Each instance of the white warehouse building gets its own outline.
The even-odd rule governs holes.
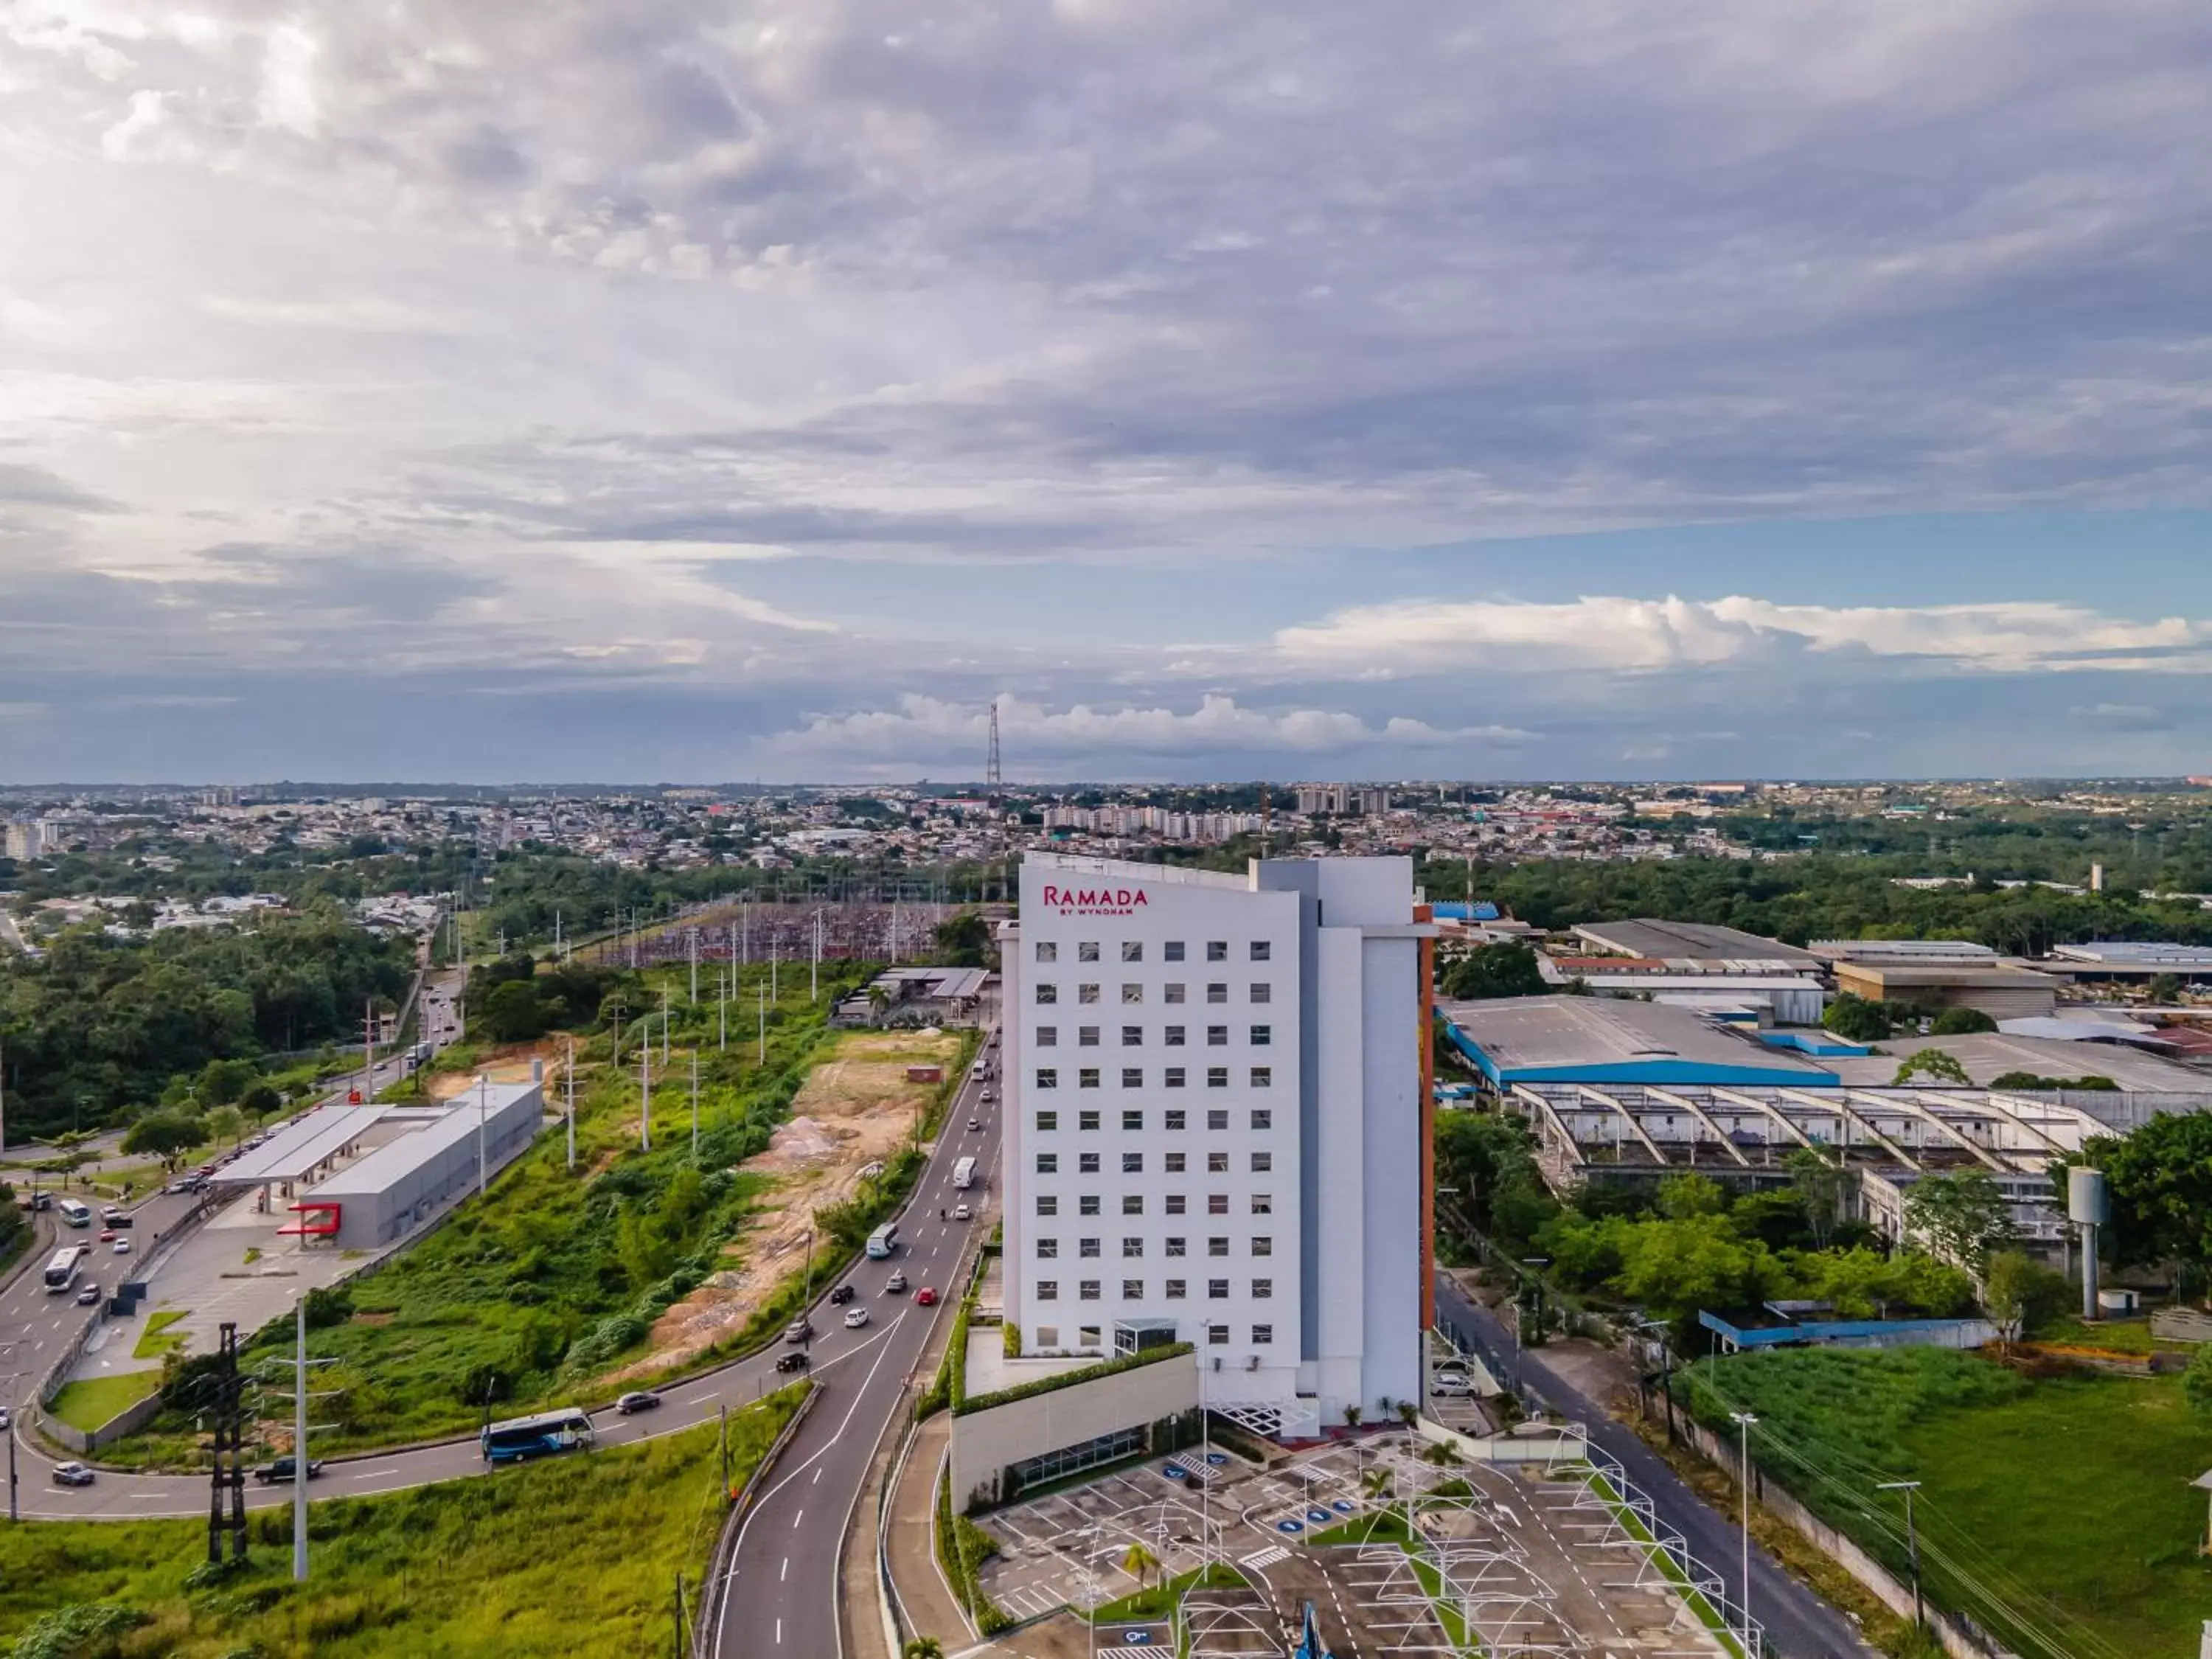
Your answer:
[[[1311,1434],[1352,1407],[1421,1397],[1431,1257],[1428,1024],[1432,929],[1404,858],[1255,860],[1246,876],[1030,853],[1023,865],[1020,921],[1002,929],[1005,985],[1005,1315],[1030,1354],[1130,1352],[1164,1341],[1194,1344],[1206,1404],[1260,1432]]]

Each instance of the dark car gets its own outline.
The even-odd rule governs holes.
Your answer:
[[[841,1305],[854,1299],[856,1293],[854,1285],[847,1282],[837,1286],[830,1293],[829,1301],[834,1305]]]
[[[276,1458],[270,1462],[256,1468],[253,1472],[254,1478],[262,1484],[290,1483],[295,1479],[295,1458],[289,1454]],[[325,1467],[320,1461],[310,1459],[306,1465],[306,1478],[311,1480],[319,1475]]]
[[[803,1317],[792,1322],[785,1329],[782,1339],[787,1343],[801,1343],[810,1340],[815,1333],[809,1321]]]
[[[632,1391],[622,1395],[616,1402],[617,1413],[626,1415],[657,1408],[663,1403],[659,1395],[650,1391]]]
[[[58,1485],[72,1486],[89,1486],[95,1480],[94,1470],[80,1462],[68,1462],[55,1465],[52,1470],[52,1479]]]
[[[801,1350],[783,1354],[778,1358],[775,1369],[781,1373],[788,1373],[805,1370],[809,1369],[811,1362],[809,1355]]]
[[[79,1289],[76,1299],[77,1305],[87,1306],[96,1304],[100,1298],[100,1286],[95,1283],[88,1283]]]

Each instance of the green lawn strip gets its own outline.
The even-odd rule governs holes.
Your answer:
[[[1315,1548],[1363,1546],[1368,1543],[1407,1545],[1412,1541],[1412,1534],[1403,1516],[1394,1510],[1379,1510],[1310,1534],[1304,1540],[1307,1547]]]
[[[37,1524],[0,1529],[0,1638],[24,1638],[99,1605],[125,1608],[122,1653],[189,1659],[247,1653],[270,1659],[369,1659],[398,1653],[438,1654],[457,1659],[568,1659],[672,1650],[676,1574],[682,1571],[694,1598],[723,1516],[715,1426],[705,1425],[632,1446],[607,1448],[384,1497],[319,1501],[310,1510],[311,1577],[304,1587],[290,1583],[289,1509],[250,1516],[251,1556],[243,1571],[196,1588],[190,1581],[205,1558],[205,1523],[185,1521]],[[744,1480],[798,1405],[799,1390],[788,1389],[729,1419],[733,1480]],[[52,1651],[118,1652],[116,1646],[56,1646]]]
[[[154,1393],[161,1382],[158,1372],[145,1370],[76,1381],[64,1385],[51,1408],[53,1415],[67,1425],[88,1432],[99,1429],[125,1410]]]
[[[1606,1502],[1632,1538],[1648,1547],[1647,1554],[1681,1596],[1686,1605],[1731,1651],[1741,1656],[1744,1644],[1729,1626],[1724,1609],[1716,1608],[1704,1592],[1695,1588],[1669,1553],[1657,1547],[1656,1539],[1637,1514],[1620,1498],[1609,1481],[1593,1468],[1588,1477],[1589,1486]]]
[[[1097,1607],[1089,1621],[1097,1626],[1160,1620],[1170,1615],[1184,1594],[1194,1589],[1249,1588],[1249,1581],[1242,1571],[1220,1562],[1165,1579]],[[1203,1586],[1199,1583],[1202,1572],[1206,1576]]]
[[[2188,1411],[2177,1379],[2080,1375],[2032,1381],[1974,1355],[1919,1349],[1887,1354],[1808,1350],[1701,1362],[1690,1379],[1693,1407],[1710,1427],[1731,1404],[1762,1418],[1761,1468],[1905,1579],[1902,1512],[1894,1495],[1872,1490],[1882,1480],[1916,1479],[1924,1582],[1936,1605],[1971,1615],[2023,1655],[2077,1650],[2086,1631],[2118,1651],[2172,1652],[2197,1635],[2212,1602],[2197,1546],[2204,1528],[2203,1498],[2187,1483],[2212,1464],[2212,1423]]]
[[[151,1314],[133,1350],[133,1357],[138,1358],[155,1358],[182,1346],[187,1339],[184,1332],[171,1332],[168,1328],[187,1316],[188,1310],[169,1310]]]

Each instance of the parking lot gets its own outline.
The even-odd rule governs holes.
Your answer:
[[[1437,1465],[1413,1436],[1391,1431],[1337,1442],[1262,1467],[1220,1450],[1155,1458],[1079,1486],[1023,1501],[977,1519],[1002,1545],[981,1577],[988,1594],[1012,1617],[1029,1620],[1064,1605],[1081,1610],[1119,1599],[1140,1587],[1124,1563],[1136,1543],[1160,1565],[1147,1578],[1194,1571],[1211,1556],[1243,1570],[1253,1589],[1210,1591],[1188,1604],[1195,1656],[1284,1652],[1309,1601],[1340,1659],[1437,1650],[1448,1644],[1434,1607],[1440,1577],[1456,1614],[1490,1650],[1634,1653],[1652,1659],[1723,1659],[1719,1644],[1691,1614],[1611,1499],[1578,1462]],[[1363,1542],[1356,1523],[1394,1504],[1401,1517],[1409,1501],[1422,1542],[1422,1572],[1387,1529],[1381,1542]],[[1123,1645],[1124,1631],[1100,1629],[1101,1652]]]

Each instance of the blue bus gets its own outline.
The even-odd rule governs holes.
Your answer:
[[[489,1424],[480,1434],[481,1454],[486,1462],[497,1464],[577,1449],[589,1449],[595,1443],[595,1430],[582,1408],[569,1407]]]

